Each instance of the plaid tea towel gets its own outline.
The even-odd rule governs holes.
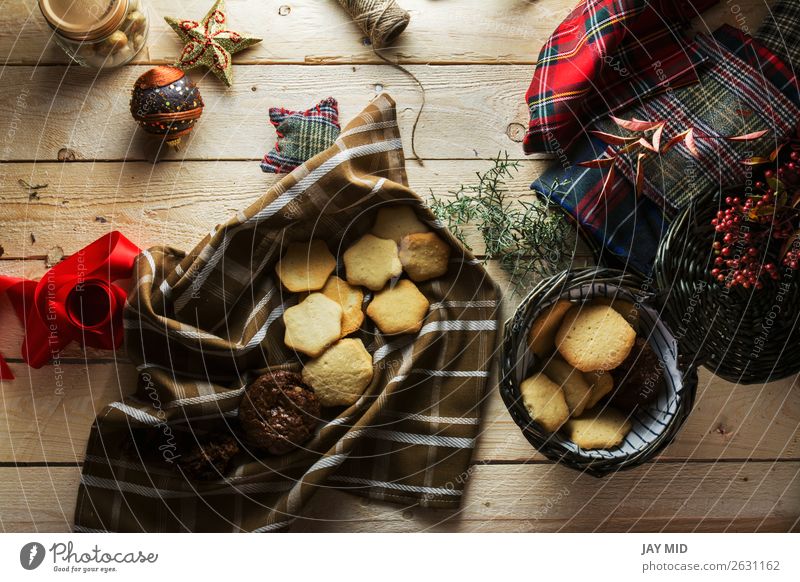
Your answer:
[[[800,118],[798,83],[791,67],[797,64],[738,30],[724,25],[710,37],[700,37],[696,44],[706,57],[707,64],[697,85],[664,92],[622,113],[622,118],[667,119],[672,132],[692,126],[712,135],[735,135],[763,129],[771,130],[771,135],[746,143],[732,143],[719,140],[699,143],[702,159],[694,159],[683,145],[676,146],[667,155],[650,159],[646,171],[645,196],[637,200],[632,183],[635,172],[634,161],[623,157],[617,165],[616,177],[608,192],[601,195],[605,171],[572,165],[552,168],[533,183],[532,188],[562,205],[615,263],[629,266],[641,273],[649,273],[659,243],[674,213],[696,196],[713,189],[744,183],[746,167],[738,162],[749,155],[763,155],[773,149],[777,141],[795,131]],[[774,21],[767,21],[762,28],[776,38],[789,38],[800,26],[800,10],[781,9],[783,28],[775,32]],[[573,160],[589,160],[603,156],[608,146],[595,138],[584,138],[573,152]],[[616,131],[608,119],[592,127],[606,131]],[[784,0],[776,5],[776,12],[785,4],[795,0]]]
[[[522,145],[526,153],[540,152],[559,153],[569,150],[574,141],[586,133],[585,129],[598,119],[666,89],[697,82],[696,66],[704,60],[681,31],[687,21],[719,0],[582,0],[556,30],[541,50],[532,81],[525,97],[530,111],[530,124]]]
[[[379,499],[444,508],[458,507],[478,429],[480,407],[488,377],[500,315],[498,290],[478,262],[439,224],[408,185],[394,101],[382,94],[346,127],[333,146],[292,172],[251,206],[216,228],[188,255],[164,246],[143,252],[136,264],[136,286],[130,297],[125,319],[127,349],[139,372],[139,388],[134,395],[106,407],[96,418],[87,448],[75,514],[75,531],[285,531],[317,489],[329,486]],[[315,436],[301,448],[280,457],[242,450],[224,480],[189,483],[168,461],[183,452],[180,443],[236,425],[239,400],[248,381],[269,369],[300,369],[296,355],[283,344],[284,328],[281,315],[298,298],[285,295],[274,277],[274,266],[287,242],[323,239],[337,255],[371,228],[375,208],[406,203],[454,248],[447,275],[419,285],[431,304],[423,326],[416,335],[384,337],[369,323],[360,335],[373,357],[376,377],[361,399],[347,409],[325,409]]]
[[[340,133],[338,102],[332,97],[328,97],[310,109],[303,111],[294,111],[283,108],[270,108],[269,112],[270,122],[275,126],[278,139],[273,149],[265,155],[261,163],[262,172],[271,173],[288,173],[314,156],[331,146]]]

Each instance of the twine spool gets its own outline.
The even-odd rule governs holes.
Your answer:
[[[391,44],[405,29],[408,25],[410,20],[410,14],[398,5],[395,0],[338,0],[339,4],[349,13],[352,18],[370,40],[373,47],[379,49]]]

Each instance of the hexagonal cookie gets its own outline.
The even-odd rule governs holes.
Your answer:
[[[278,277],[285,288],[292,292],[316,291],[323,287],[336,266],[336,260],[330,252],[325,242],[321,240],[313,240],[306,243],[292,243],[288,245],[288,250],[277,264],[275,270]]]
[[[375,323],[382,333],[389,335],[415,333],[420,330],[429,306],[429,301],[410,280],[405,279],[399,281],[394,287],[385,289],[377,293],[367,309],[367,314]]]
[[[316,357],[322,354],[327,347],[340,338],[341,332],[342,309],[338,303],[320,293],[313,293],[297,305],[287,309],[284,314],[285,333],[284,342],[288,347],[312,357]]]

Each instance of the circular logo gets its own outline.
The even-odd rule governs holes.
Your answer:
[[[20,562],[23,568],[27,570],[33,570],[40,566],[45,557],[45,549],[43,545],[37,542],[30,542],[23,546],[20,552]]]

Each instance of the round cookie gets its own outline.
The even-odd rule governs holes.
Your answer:
[[[583,374],[591,389],[591,394],[589,400],[586,405],[587,410],[595,406],[602,398],[613,390],[615,383],[614,384],[613,372],[610,373],[606,371],[599,370],[597,371],[586,372]]]
[[[575,306],[566,314],[556,335],[556,345],[559,352],[568,363],[582,372],[601,370],[612,370],[621,364],[629,354],[636,338],[636,333],[630,325],[619,313],[609,306],[595,305]]]
[[[364,318],[363,303],[364,295],[361,289],[352,286],[345,281],[336,276],[332,276],[328,280],[324,287],[319,291],[325,296],[337,302],[342,308],[342,324],[341,337],[346,336],[358,330],[363,322]]]
[[[448,270],[451,247],[433,232],[409,234],[402,238],[399,247],[399,257],[405,271],[413,281],[420,282],[439,277],[445,274]]]
[[[582,448],[587,449],[608,449],[620,445],[631,428],[631,424],[626,416],[610,407],[604,407],[598,411],[593,411],[582,417],[568,420],[564,426],[569,439]]]
[[[596,297],[590,302],[595,305],[606,305],[610,306],[623,316],[634,329],[638,329],[639,317],[639,310],[634,303],[623,299],[619,299],[608,297]]]
[[[285,288],[292,292],[316,291],[322,288],[336,266],[336,261],[323,240],[313,240],[307,243],[292,243],[288,245],[288,250],[277,264],[275,268],[276,274]]]
[[[382,333],[389,335],[416,333],[421,329],[424,318],[428,310],[429,302],[425,296],[421,293],[413,282],[403,279],[398,282],[393,288],[387,288],[377,293],[367,308],[367,314],[375,323]]]
[[[319,399],[322,406],[346,406],[354,404],[369,385],[373,377],[373,364],[372,357],[368,352],[360,339],[341,339],[319,357],[307,363],[303,370],[303,380],[313,388]]]
[[[313,390],[303,382],[299,374],[287,371],[279,371],[262,375],[247,387],[240,403],[238,418],[248,440],[252,445],[266,450],[273,454],[283,454],[302,444],[311,438],[320,417],[320,406],[319,401]]]
[[[555,347],[555,337],[564,315],[574,306],[570,301],[564,300],[560,300],[535,319],[531,327],[528,337],[528,344],[530,348],[537,356],[544,357],[552,353]]]
[[[283,318],[285,326],[284,342],[286,346],[312,357],[317,357],[330,345],[341,337],[342,308],[337,302],[320,293],[312,293],[297,305],[286,309]]]
[[[396,206],[385,207],[378,210],[375,223],[371,232],[376,236],[380,238],[392,240],[399,245],[403,237],[409,234],[428,232],[429,228],[418,219],[412,207],[407,205],[400,205]]]
[[[559,358],[553,357],[545,365],[543,371],[548,378],[561,387],[570,412],[570,416],[578,416],[583,412],[591,396],[591,389],[583,375],[583,373]]]
[[[546,376],[540,373],[523,381],[520,386],[523,402],[532,419],[551,432],[556,432],[569,417],[569,409],[561,387]]]
[[[397,245],[391,240],[379,238],[370,234],[367,234],[345,251],[344,260],[347,281],[352,285],[362,285],[373,291],[377,291],[383,288],[389,280],[400,275],[402,271],[402,265],[399,258]]]

